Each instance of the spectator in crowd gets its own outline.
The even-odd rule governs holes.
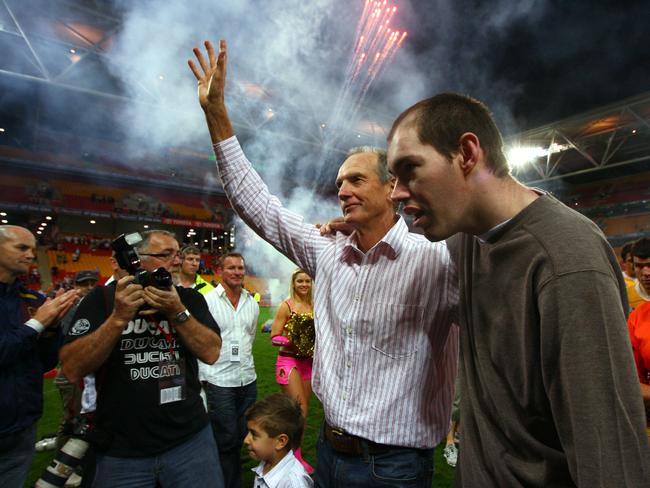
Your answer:
[[[641,238],[633,243],[631,250],[632,258],[634,267],[634,271],[636,279],[633,285],[628,285],[627,290],[631,308],[635,308],[644,303],[650,300],[650,238]]]
[[[97,396],[94,373],[90,373],[83,377],[83,389],[81,399],[81,415],[85,417],[86,422],[92,424],[94,413],[96,410],[96,402]],[[82,479],[81,488],[90,488],[94,479],[96,459],[96,453],[91,441],[91,443],[80,465],[83,477]],[[113,272],[103,286],[107,286],[128,275],[128,272],[120,268],[113,254],[109,259],[110,265]]]
[[[634,284],[636,278],[634,270],[634,264],[632,255],[631,250],[634,242],[628,242],[622,246],[620,253],[622,260],[622,266],[623,274],[625,281],[626,285]]]
[[[309,316],[313,323],[312,284],[311,277],[300,268],[292,272],[289,289],[289,298],[283,301],[278,308],[272,327],[271,334],[272,343],[280,347],[276,364],[276,382],[281,385],[283,391],[292,398],[297,400],[301,407],[303,417],[307,420],[308,405],[311,394],[312,354],[306,357],[300,354],[287,335],[287,326],[290,320],[294,320]],[[294,452],[295,457],[302,463],[309,474],[313,473],[313,468],[302,457],[301,442]]]
[[[627,299],[618,261],[603,234],[592,221],[572,210],[548,194],[522,185],[510,175],[500,134],[486,106],[470,97],[454,94],[442,94],[420,102],[403,112],[395,121],[389,135],[388,159],[391,171],[397,177],[393,197],[432,241],[447,239],[460,274],[461,365],[460,369],[462,443],[456,475],[456,486],[475,487],[621,486],[650,487],[650,450],[644,430],[645,418],[626,327]]]
[[[109,260],[110,266],[113,272],[112,275],[108,278],[104,284],[104,286],[107,286],[114,282],[115,282],[129,274],[120,267],[115,257],[115,253],[113,251]]]
[[[36,423],[42,414],[43,402],[43,374],[56,365],[60,334],[56,326],[61,318],[73,304],[78,291],[71,291],[47,300],[37,293],[23,287],[17,277],[27,273],[34,259],[36,242],[32,232],[22,227],[3,224],[0,228],[0,364],[0,486],[18,488],[23,486],[31,463],[36,434]]]
[[[638,306],[630,315],[628,319],[628,326],[632,347],[635,362],[646,413],[646,432],[650,440],[650,302],[645,302]]]
[[[217,451],[200,394],[197,359],[213,364],[218,357],[221,344],[219,330],[201,294],[181,287],[159,288],[131,283],[135,277],[127,276],[106,287],[97,288],[81,301],[61,352],[64,374],[73,382],[90,373],[96,372],[97,406],[95,417],[95,447],[98,453],[94,486],[154,485],[223,487]],[[169,271],[180,264],[179,245],[173,234],[162,230],[146,231],[136,249],[141,260],[141,267],[149,272],[162,268]]]
[[[199,101],[205,113],[224,189],[234,209],[249,227],[315,279],[314,302],[316,341],[312,385],[323,405],[325,417],[317,450],[316,485],[330,488],[350,485],[373,486],[378,478],[390,478],[393,486],[431,486],[433,470],[433,449],[444,437],[448,429],[457,359],[457,331],[452,325],[457,296],[456,281],[446,246],[429,242],[421,236],[410,233],[403,219],[397,215],[390,199],[393,183],[386,167],[385,152],[374,148],[361,148],[353,151],[340,167],[336,181],[339,200],[345,221],[355,229],[351,236],[321,236],[318,228],[284,207],[270,192],[243,153],[232,129],[224,102],[226,47],[222,40],[218,57],[207,40],[208,62],[195,47],[201,71],[190,60],[190,66],[198,81]]]
[[[194,246],[187,246],[181,251],[182,259],[179,275],[180,281],[180,285],[186,288],[192,288],[200,292],[204,296],[215,288],[212,285],[204,280],[198,273],[201,261],[201,254],[199,248]]]
[[[253,469],[255,473],[255,487],[262,488],[308,488],[313,486],[313,482],[303,467],[294,456],[292,449],[297,449],[301,442],[305,420],[302,414],[302,407],[293,399],[280,393],[275,393],[256,403],[246,411],[246,416],[248,432],[244,442],[252,458],[260,461],[259,465]]]
[[[256,375],[252,351],[252,347],[256,332],[260,306],[243,286],[246,273],[244,257],[237,253],[229,253],[223,257],[220,265],[221,269],[222,283],[205,296],[210,312],[220,326],[224,347],[218,361],[212,365],[200,364],[200,375],[206,394],[209,414],[211,419],[213,431],[217,444],[226,488],[239,488],[241,484],[241,449],[246,432],[245,412],[255,402],[257,393]]]
[[[61,397],[63,408],[63,414],[57,435],[57,447],[60,448],[68,439],[72,426],[73,419],[80,414],[82,389],[79,383],[70,383],[63,373],[62,368],[59,368],[54,383],[58,390]],[[74,288],[78,293],[78,299],[66,314],[61,321],[61,332],[65,336],[69,330],[76,310],[81,299],[90,293],[90,292],[97,284],[99,277],[97,271],[87,270],[77,272],[74,281]]]

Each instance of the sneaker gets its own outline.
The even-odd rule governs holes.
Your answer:
[[[56,437],[51,437],[53,438],[45,438],[35,443],[35,450],[39,452],[51,450],[54,450],[56,447]]]
[[[456,467],[458,454],[458,450],[454,444],[450,444],[445,447],[443,451],[443,455],[448,465],[452,467]]]
[[[72,473],[72,474],[65,483],[64,488],[77,488],[81,486],[82,478],[79,474],[75,473]]]

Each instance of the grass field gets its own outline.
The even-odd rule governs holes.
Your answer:
[[[257,382],[259,399],[279,390],[279,386],[275,382],[275,364],[277,349],[271,345],[269,335],[258,332],[253,350],[258,378]],[[46,380],[44,388],[45,410],[44,414],[38,425],[38,439],[45,434],[55,432],[61,415],[61,401],[52,380]],[[312,396],[304,439],[303,452],[305,459],[313,465],[315,464],[315,448],[319,427],[323,417],[322,407],[316,397]],[[453,486],[454,470],[447,465],[442,456],[442,446],[436,448],[435,459],[435,475],[432,487],[445,488]],[[33,464],[29,474],[27,486],[31,488],[43,471],[51,461],[54,455],[54,451],[35,453]],[[253,474],[251,470],[258,463],[242,455],[243,465],[242,469],[243,477],[243,487],[253,487]],[[274,310],[263,308],[260,314],[260,325],[273,316]]]

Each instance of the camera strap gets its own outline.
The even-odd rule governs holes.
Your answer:
[[[174,340],[173,333],[173,325],[168,321],[169,332],[165,331],[165,330],[160,324],[159,320],[152,318],[153,322],[162,335],[164,336],[168,346],[172,358],[176,355],[173,347]]]

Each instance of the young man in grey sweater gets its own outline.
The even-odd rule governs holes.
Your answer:
[[[626,327],[627,301],[625,285],[615,256],[598,226],[544,192],[521,185],[509,173],[500,134],[487,108],[475,99],[455,94],[442,94],[415,104],[397,118],[389,135],[388,163],[397,180],[393,196],[432,242],[446,239],[458,266],[460,279],[461,360],[460,365],[462,442],[455,486],[474,487],[650,487],[650,450],[645,432],[644,412]]]

